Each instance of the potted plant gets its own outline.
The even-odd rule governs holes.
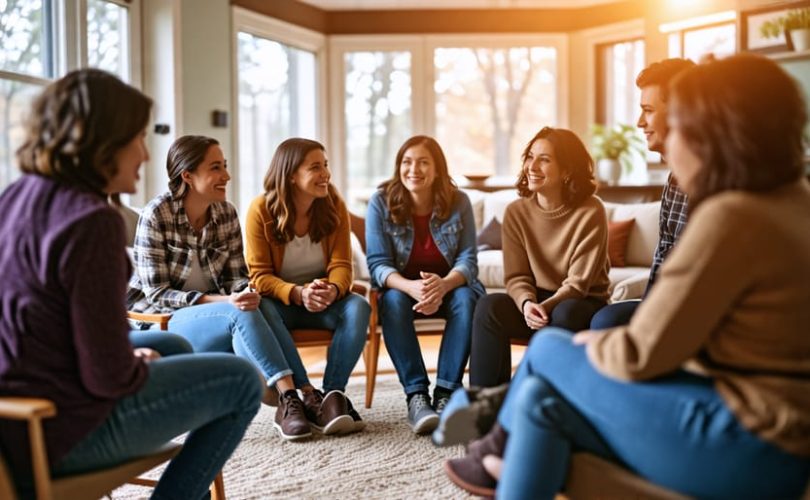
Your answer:
[[[634,155],[644,156],[644,143],[637,133],[636,128],[630,125],[618,124],[610,127],[600,124],[594,124],[591,128],[591,151],[597,163],[597,174],[600,179],[608,184],[616,184],[621,176],[622,166],[627,174],[632,171]]]
[[[788,45],[796,51],[803,51],[810,50],[810,7],[793,9],[786,12],[784,16],[765,22],[760,26],[760,32],[763,37],[768,38],[776,38],[785,32]]]

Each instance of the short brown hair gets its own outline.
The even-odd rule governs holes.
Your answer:
[[[187,135],[176,139],[169,149],[167,156],[166,168],[169,179],[169,188],[174,199],[182,199],[186,194],[187,188],[187,184],[183,182],[182,173],[186,171],[193,172],[203,161],[210,147],[219,144],[218,140],[205,136],[191,135]]]
[[[64,183],[101,194],[109,181],[116,175],[118,169],[114,160],[115,154],[146,128],[153,100],[136,89],[126,84],[110,73],[95,69],[82,69],[71,72],[47,86],[34,103],[25,130],[26,139],[16,153],[21,171],[49,177]]]
[[[307,155],[312,151],[318,149],[325,152],[324,146],[317,141],[301,138],[291,138],[282,142],[276,150],[264,179],[265,202],[268,211],[275,224],[273,231],[275,239],[280,243],[285,244],[293,240],[295,236],[294,228],[296,217],[292,183],[292,175],[303,163]],[[329,183],[327,197],[315,199],[310,209],[310,225],[309,234],[312,241],[316,243],[335,231],[339,223],[339,215],[337,211],[337,203],[340,197],[333,185]]]
[[[434,138],[423,135],[417,135],[406,140],[399,149],[396,156],[393,174],[390,179],[382,183],[379,187],[383,192],[391,217],[392,222],[399,225],[406,223],[412,216],[412,199],[406,187],[402,184],[399,172],[403,158],[408,149],[414,146],[421,145],[425,147],[431,155],[436,171],[436,176],[432,189],[434,197],[433,203],[439,219],[447,219],[450,214],[458,188],[450,176],[446,159],[442,149]]]
[[[765,191],[796,181],[803,175],[803,131],[808,119],[805,103],[797,83],[771,59],[751,54],[741,54],[694,67],[674,80],[670,88],[673,105],[670,110],[690,150],[700,159],[702,166],[695,180],[696,192],[690,196],[690,206],[694,207],[709,196],[725,190]]]
[[[685,70],[695,66],[694,62],[688,59],[676,58],[672,58],[653,63],[639,73],[636,79],[636,86],[640,88],[657,85],[661,90],[661,98],[665,103],[668,99],[668,90],[670,82],[679,74]]]
[[[555,158],[557,162],[567,175],[567,181],[564,185],[563,194],[563,201],[566,206],[576,207],[596,192],[596,183],[594,179],[594,163],[584,144],[575,133],[567,129],[560,128],[544,127],[528,142],[521,156],[522,164],[516,186],[521,197],[530,197],[535,193],[528,189],[528,177],[524,165],[533,144],[540,139],[548,140],[554,149]]]

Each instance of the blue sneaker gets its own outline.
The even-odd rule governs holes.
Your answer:
[[[432,441],[437,446],[448,446],[466,443],[487,433],[496,422],[498,413],[508,390],[509,384],[503,385],[491,388],[472,388],[468,389],[460,388],[454,391],[441,414],[439,423],[432,435]]]

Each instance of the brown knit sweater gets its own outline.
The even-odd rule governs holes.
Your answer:
[[[713,377],[718,392],[743,425],[761,437],[794,454],[810,456],[810,183],[803,181],[765,193],[727,192],[709,198],[695,210],[679,242],[663,265],[657,284],[635,313],[630,325],[609,330],[588,345],[588,355],[598,370],[609,376],[625,380],[646,380],[682,368]]]
[[[557,304],[565,299],[591,297],[607,300],[609,281],[608,275],[609,265],[607,250],[607,219],[604,207],[598,198],[592,196],[575,208],[565,206],[552,212],[541,209],[534,197],[522,198],[511,203],[506,209],[502,226],[504,270],[507,292],[520,310],[525,300],[537,301],[536,288],[555,291],[554,295],[541,303],[549,313]]]

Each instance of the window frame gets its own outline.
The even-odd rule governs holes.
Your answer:
[[[338,35],[329,37],[330,69],[329,77],[330,83],[330,133],[331,153],[337,166],[336,185],[341,192],[347,192],[349,172],[345,148],[346,133],[344,116],[345,78],[345,53],[360,51],[406,51],[411,53],[411,113],[412,133],[435,136],[436,127],[435,104],[437,99],[432,87],[435,81],[434,52],[436,48],[509,48],[517,46],[544,46],[556,49],[556,74],[555,91],[557,96],[555,112],[558,126],[567,127],[569,120],[569,88],[568,84],[569,48],[568,33],[550,33],[534,34],[526,33],[504,34],[479,33],[458,35],[447,34],[405,35]]]

